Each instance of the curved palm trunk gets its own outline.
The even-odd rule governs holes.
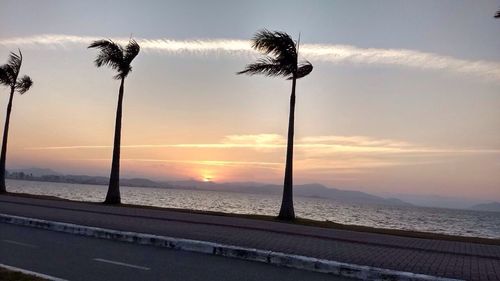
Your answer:
[[[295,101],[295,97],[296,79],[294,74],[292,85],[292,91],[290,99],[290,104],[289,123],[288,132],[287,147],[286,162],[283,194],[281,207],[278,218],[284,220],[291,220],[295,219],[295,216],[293,202],[293,155],[294,133],[294,121]]]
[[[5,177],[6,169],[6,158],[7,146],[8,134],[12,104],[14,93],[14,87],[11,87],[11,91],[7,108],[7,112],[5,122],[3,138],[1,153],[0,160],[0,193],[6,193]]]
[[[124,87],[124,79],[122,77],[119,91],[119,95],[117,109],[116,113],[115,130],[113,152],[112,165],[109,185],[105,201],[104,203],[109,204],[120,204],[121,202],[119,184],[120,155],[121,135],[122,106]]]

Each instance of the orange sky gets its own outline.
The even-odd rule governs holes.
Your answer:
[[[21,72],[34,78],[34,86],[27,94],[15,97],[11,121],[7,168],[38,167],[74,174],[109,175],[116,105],[119,84],[111,70],[94,68],[93,62],[96,52],[85,47],[96,37],[127,41],[131,33],[143,47],[133,64],[133,70],[125,82],[122,140],[122,176],[193,180],[282,182],[291,81],[277,78],[241,76],[234,74],[257,57],[247,40],[261,27],[289,31],[295,38],[301,30],[301,55],[314,65],[313,73],[297,82],[295,183],[319,182],[329,186],[375,193],[409,193],[446,195],[500,200],[500,96],[498,90],[500,82],[500,22],[491,17],[498,7],[493,2],[417,1],[379,4],[324,1],[311,6],[300,2],[287,6],[287,13],[279,16],[267,7],[278,3],[253,1],[236,4],[229,2],[222,7],[200,3],[194,6],[185,1],[170,4],[143,5],[133,2],[112,9],[119,9],[110,16],[106,2],[93,5],[91,1],[42,3],[2,2],[6,9],[0,9],[0,63],[6,62],[9,51],[21,48],[25,57]],[[3,121],[9,89],[1,87],[0,125]],[[353,21],[346,11],[358,14],[360,21]],[[31,20],[18,22],[20,16]],[[422,18],[413,18],[417,11]],[[123,21],[133,17],[135,22]]]

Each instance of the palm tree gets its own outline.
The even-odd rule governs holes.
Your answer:
[[[16,92],[22,95],[28,91],[32,85],[34,83],[29,76],[25,75],[18,79],[23,57],[20,49],[18,54],[11,52],[7,64],[0,66],[0,84],[10,87],[10,94],[8,103],[4,129],[3,140],[0,159],[0,193],[6,193],[5,176],[7,145],[10,116],[12,108],[12,104],[14,93]]]
[[[256,33],[252,40],[253,44],[253,48],[265,54],[265,56],[254,63],[247,65],[244,70],[236,74],[247,74],[251,75],[258,74],[263,74],[267,76],[283,76],[292,81],[292,88],[290,100],[290,107],[287,146],[283,195],[282,202],[278,218],[284,220],[293,220],[295,216],[293,204],[293,152],[295,97],[296,80],[307,75],[312,71],[313,67],[309,61],[299,62],[298,58],[299,42],[294,42],[289,34],[282,32],[272,32],[264,29]]]
[[[104,204],[120,204],[119,176],[120,158],[121,128],[122,110],[122,106],[124,87],[124,80],[132,70],[131,63],[138,54],[140,50],[140,47],[136,41],[131,39],[125,48],[110,40],[101,40],[95,41],[87,48],[96,48],[100,51],[95,61],[96,67],[107,66],[118,72],[114,77],[114,78],[121,81],[119,92],[117,109],[116,113],[115,130],[112,163],[109,186]]]

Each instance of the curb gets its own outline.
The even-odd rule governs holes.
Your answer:
[[[24,269],[3,264],[0,263],[0,268],[1,268],[15,272],[17,272],[36,277],[41,278],[45,280],[52,281],[68,281],[68,280],[55,277],[40,273]]]
[[[329,274],[351,278],[366,280],[419,281],[456,281],[459,279],[453,279],[413,273],[345,263],[334,261],[270,251],[227,245],[217,243],[140,233],[123,231],[58,222],[3,214],[0,214],[0,223],[4,223],[24,226],[96,238],[140,244],[194,252],[239,259],[266,263],[274,265]]]

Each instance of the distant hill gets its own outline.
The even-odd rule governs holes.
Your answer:
[[[33,168],[15,169],[9,169],[8,172],[11,173],[21,173],[21,172],[27,175],[31,175],[35,177],[40,177],[46,175],[61,175],[61,174],[51,169],[45,168],[41,168],[31,167]]]
[[[500,212],[500,203],[498,202],[491,202],[493,203],[478,204],[471,207],[470,208],[470,209],[480,211],[485,211]]]
[[[396,205],[403,205],[410,206],[412,205],[401,200],[390,198],[392,199],[388,199],[381,197],[358,191],[344,190],[333,188],[329,188],[323,185],[319,184],[305,184],[303,185],[297,185],[294,190],[295,194],[302,196],[311,197],[317,197],[335,199],[341,201],[346,201],[354,203],[369,203],[373,204]]]
[[[124,186],[139,187],[164,188],[199,190],[259,194],[267,194],[280,195],[283,189],[282,185],[268,184],[253,182],[218,183],[214,182],[204,182],[193,180],[163,182],[142,178],[120,178],[120,185]],[[298,196],[317,198],[325,198],[345,202],[361,204],[374,204],[396,206],[414,206],[404,201],[393,198],[385,198],[358,191],[344,190],[334,188],[330,188],[317,183],[297,185],[294,186],[294,194]],[[12,172],[23,172],[22,178],[19,174],[12,173],[8,178],[34,181],[55,182],[59,182],[80,184],[107,185],[109,182],[109,178],[100,176],[76,175],[64,175],[48,169],[31,168],[27,169],[12,170]]]
[[[98,176],[76,175],[45,175],[41,176],[39,180],[51,182],[62,182],[82,184],[101,185],[109,185],[109,178],[107,177]],[[120,178],[120,186],[141,187],[166,188],[172,188],[169,184],[165,183],[157,182],[147,179],[141,178],[133,178],[129,179],[125,178]],[[36,178],[32,180],[37,180]]]
[[[315,183],[313,184],[294,185],[294,194],[298,196],[318,198],[323,198],[332,199],[345,202],[364,204],[376,204],[396,206],[412,206],[412,204],[393,198],[388,199],[381,197],[358,191],[343,190],[334,188],[330,188],[320,184]],[[282,193],[282,186],[280,185],[253,183],[224,183],[200,182],[192,181],[188,183],[197,190],[211,190],[229,192],[260,194],[274,194],[278,195]],[[177,187],[176,183],[172,183],[173,187]]]
[[[387,198],[389,197],[396,198],[414,205],[426,207],[438,208],[459,209],[469,209],[472,205],[487,203],[491,202],[491,200],[485,200],[469,198],[463,198],[451,195],[447,196],[433,194],[395,193],[386,192],[382,193],[378,193],[377,195]]]
[[[152,180],[141,178],[132,178],[130,179],[120,179],[120,182],[122,185],[134,187],[154,187],[165,188],[169,188],[173,187],[168,183],[158,182]]]

